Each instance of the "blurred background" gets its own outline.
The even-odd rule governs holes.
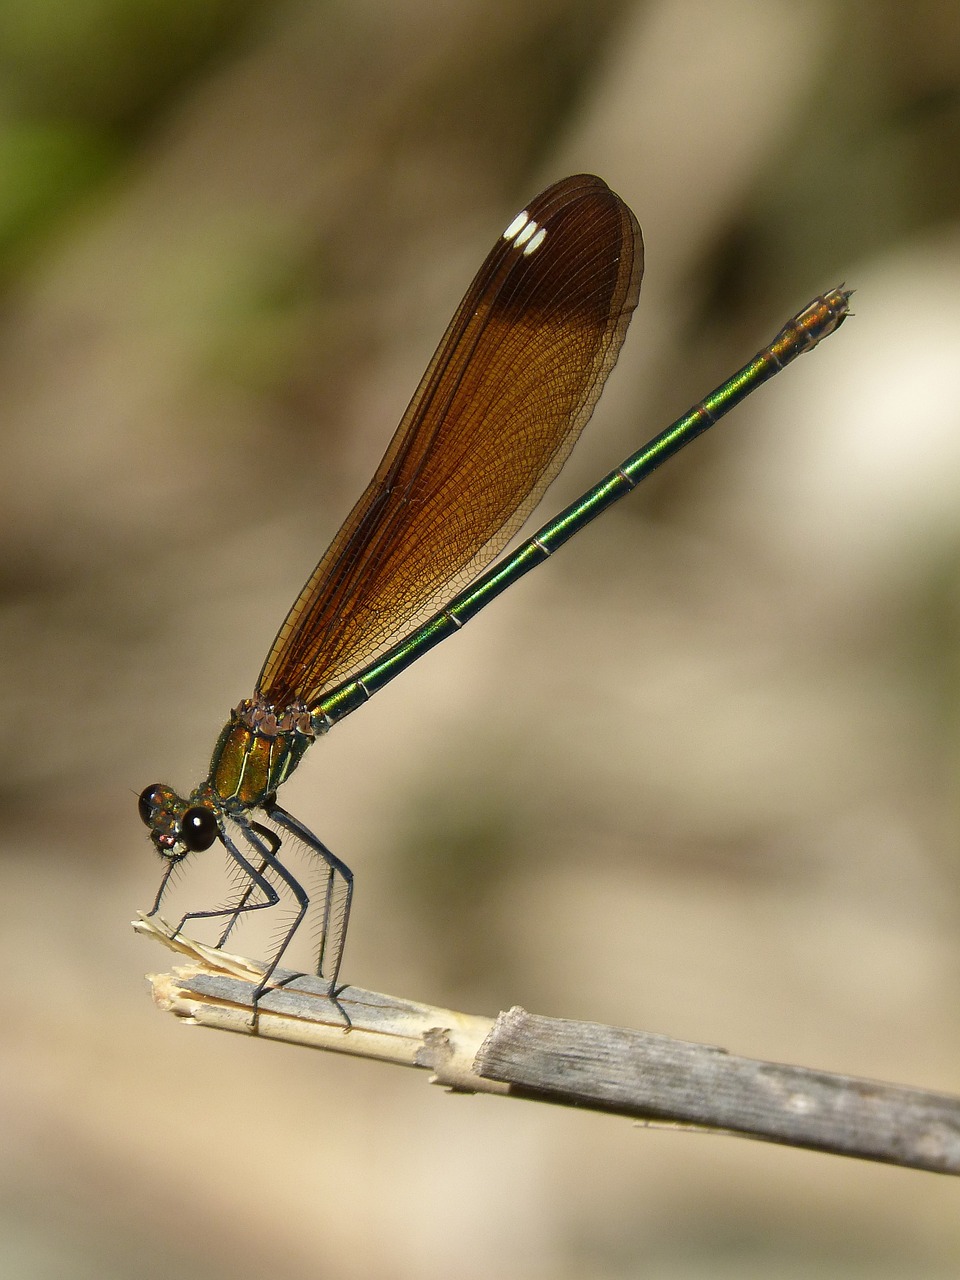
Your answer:
[[[0,1274],[11,1277],[482,1277],[955,1277],[960,1266],[958,1190],[948,1179],[725,1138],[643,1130],[609,1117],[441,1094],[412,1072],[186,1028],[153,1009],[142,973],[171,967],[169,954],[131,934],[129,918],[151,904],[161,869],[136,814],[135,795],[151,781],[195,786],[230,707],[248,694],[284,612],[370,475],[465,285],[500,231],[535,191],[568,172],[597,171],[633,206],[644,229],[648,269],[635,322],[595,419],[539,514],[550,515],[738,367],[813,295],[846,280],[857,317],[313,749],[282,800],[350,865],[358,883],[343,976],[356,984],[491,1016],[506,1007],[641,1027],[758,1056],[955,1092],[960,1086],[960,7],[949,2],[751,0],[405,0],[7,0],[0,9],[0,506],[4,672]],[[210,851],[179,886],[195,907],[210,906],[217,853]],[[277,921],[237,937],[238,950],[263,955]]]

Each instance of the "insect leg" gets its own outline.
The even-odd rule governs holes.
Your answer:
[[[252,823],[235,819],[242,834],[259,856],[260,866],[256,866],[241,852],[238,846],[225,831],[221,830],[220,839],[230,856],[249,877],[250,883],[244,891],[239,905],[187,912],[182,918],[176,932],[180,933],[189,920],[215,918],[229,916],[230,920],[221,942],[233,927],[240,913],[267,908],[276,905],[280,900],[279,893],[264,875],[264,869],[277,863],[273,856],[274,850],[268,850]],[[250,898],[258,889],[262,895],[262,901],[250,902]],[[267,832],[276,842],[276,848],[279,848],[279,839],[271,833]]]
[[[323,902],[321,906],[321,940],[319,949],[317,974],[328,982],[331,995],[336,993],[353,892],[353,872],[307,828],[277,804],[275,798],[271,798],[263,805],[271,819],[298,839],[322,860],[326,868]]]
[[[157,914],[169,883],[172,873],[178,862],[174,860],[169,860],[166,864],[153,906],[146,914],[146,918],[150,918]]]

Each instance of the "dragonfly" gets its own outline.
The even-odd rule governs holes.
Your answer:
[[[512,219],[484,261],[457,309],[372,479],[295,600],[266,658],[252,694],[234,708],[215,745],[208,774],[187,796],[156,782],[139,794],[139,814],[166,865],[150,916],[158,915],[174,871],[186,857],[221,843],[241,878],[238,894],[225,905],[184,913],[173,936],[195,921],[214,919],[222,925],[217,948],[223,948],[240,919],[286,900],[294,908],[256,986],[252,1005],[287,977],[273,974],[311,907],[311,897],[286,863],[285,844],[296,841],[315,862],[321,892],[312,903],[318,927],[317,974],[335,1000],[353,894],[353,873],[316,835],[278,803],[277,792],[315,741],[469,619],[790,362],[837,329],[849,313],[850,292],[840,286],[817,298],[785,324],[769,346],[512,552],[501,555],[559,472],[586,424],[615,363],[638,298],[643,267],[642,234],[631,208],[598,177],[578,174],[549,186]]]

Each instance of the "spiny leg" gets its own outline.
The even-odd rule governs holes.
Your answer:
[[[221,841],[231,857],[249,878],[250,883],[241,898],[241,911],[246,912],[264,909],[276,905],[280,900],[279,894],[263,873],[267,866],[272,866],[275,860],[252,828],[254,824],[237,821],[238,828],[260,857],[260,868],[256,866],[243,855],[232,839],[221,829],[220,836]],[[222,907],[188,912],[182,918],[175,933],[180,934],[188,920],[211,919],[227,915],[231,917],[227,932],[233,927],[240,912],[236,906]],[[263,900],[252,903],[248,900],[257,889],[263,894]]]
[[[281,959],[300,926],[310,905],[310,899],[304,888],[277,856],[282,846],[281,836],[258,822],[249,822],[244,829],[252,843],[256,843],[261,856],[257,879],[258,883],[251,879],[238,904],[230,910],[232,915],[217,947],[222,946],[241,913],[275,904],[266,901],[250,904],[249,899],[261,884],[269,884],[264,874],[268,868],[289,888],[297,903],[297,913],[265,970],[254,997],[255,1004],[260,999]],[[300,975],[293,974],[286,978],[272,984],[279,989]],[[253,836],[254,831],[269,848],[263,848]],[[274,889],[274,902],[280,900]]]
[[[248,877],[248,882],[235,907],[225,909],[230,912],[230,918],[216,945],[218,950],[223,948],[241,915],[261,905],[272,905],[267,902],[260,904],[248,905],[251,897],[259,887],[258,880],[262,879],[268,864],[262,857],[258,871],[258,878]],[[250,826],[269,844],[271,854],[275,857],[278,853],[282,842],[276,833],[258,823],[251,822]]]
[[[264,874],[268,869],[289,889],[297,903],[297,914],[281,943],[267,964],[253,993],[252,1002],[253,1009],[252,1030],[256,1033],[259,1017],[259,1003],[281,958],[300,925],[309,906],[309,898],[302,887],[276,855],[281,846],[280,836],[258,824],[234,817],[234,821],[244,837],[257,853],[260,866],[255,866],[242,852],[226,832],[221,830],[220,837],[229,854],[250,878],[252,884],[244,893],[238,906],[189,912],[181,920],[177,933],[181,931],[188,920],[230,915],[227,931],[232,928],[240,911],[247,912],[275,906],[280,900],[280,894]],[[251,902],[250,898],[257,889],[262,895],[262,901]],[[341,1010],[348,1023],[345,1012]]]
[[[256,832],[269,848],[264,849],[256,842],[261,858],[255,874],[245,860],[240,863],[250,879],[238,902],[233,907],[193,914],[207,916],[229,913],[230,917],[217,945],[221,949],[240,916],[245,912],[273,905],[269,900],[250,904],[251,896],[268,882],[264,873],[269,867],[292,892],[298,904],[298,912],[282,941],[264,975],[264,984],[271,975],[302,922],[310,903],[309,896],[278,856],[282,845],[281,836],[258,822],[245,821],[242,830]],[[347,892],[346,913],[339,914],[342,925],[338,930],[338,957],[336,970],[330,983],[332,991],[336,978],[352,887],[352,873],[304,827],[283,810],[278,813],[286,820],[283,825],[316,852],[320,852],[328,869],[322,911],[323,940],[328,936],[327,922],[333,911],[335,874],[338,870],[346,882]],[[265,806],[272,819],[276,805]],[[321,965],[326,948],[321,941]],[[279,987],[293,978],[274,984]],[[323,976],[322,966],[318,971],[319,976]],[[231,852],[236,859],[236,852],[231,847]]]
[[[163,898],[175,867],[179,866],[181,859],[170,859],[166,864],[153,906],[146,914],[146,918],[151,918],[158,913]]]
[[[282,844],[280,837],[257,823],[251,823],[244,830],[248,840],[256,846],[261,857],[261,872],[259,878],[264,884],[268,884],[262,873],[268,869],[287,886],[297,902],[298,909],[295,917],[267,965],[253,994],[252,1003],[253,1007],[252,1030],[257,1032],[259,1020],[259,1003],[268,988],[279,989],[301,976],[293,973],[271,983],[271,979],[281,959],[300,926],[310,905],[309,896],[287,867],[276,856]],[[349,1030],[352,1024],[348,1014],[337,999],[334,984],[329,983],[328,997],[337,1009],[345,1024],[345,1029]],[[292,819],[288,829],[299,838],[303,829]],[[249,910],[272,904],[264,903],[245,904],[244,909]],[[254,833],[263,837],[271,845],[268,850]],[[273,810],[264,806],[273,819]],[[320,842],[313,840],[312,847],[318,846]],[[279,897],[273,889],[275,902]],[[342,933],[339,947],[342,951]],[[284,817],[290,816],[281,811]]]
[[[321,858],[327,869],[321,920],[321,939],[318,958],[317,975],[327,981],[331,998],[336,996],[340,968],[352,901],[353,877],[351,870],[306,827],[276,803],[275,797],[271,797],[263,806],[272,820],[295,836],[309,849]]]

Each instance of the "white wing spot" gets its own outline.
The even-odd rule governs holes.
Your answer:
[[[526,210],[520,212],[510,224],[504,232],[502,238],[506,240],[512,240],[521,230],[526,224],[528,220],[528,215]]]
[[[538,229],[538,224],[531,219],[514,238],[514,247],[518,248],[525,244]]]
[[[530,241],[526,245],[523,251],[523,256],[529,256],[537,250],[543,242],[547,233],[545,228],[540,227]]]

